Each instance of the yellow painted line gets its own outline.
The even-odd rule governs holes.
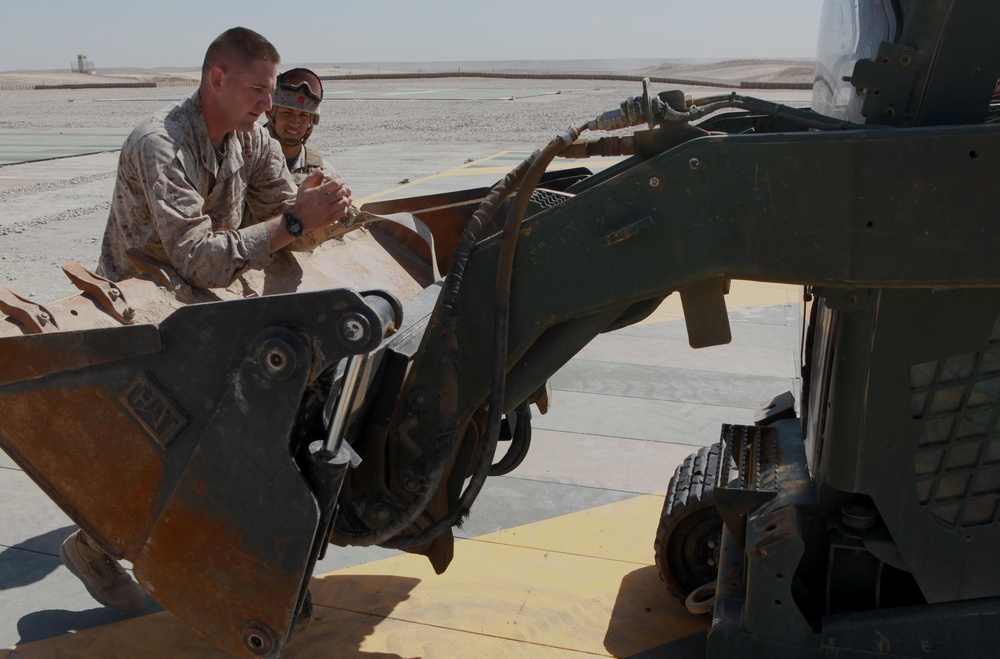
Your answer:
[[[513,642],[595,656],[629,656],[705,630],[708,620],[691,616],[668,594],[653,564],[653,543],[664,497],[640,496],[624,501],[458,542],[452,564],[444,574],[436,576],[425,558],[406,554],[371,564],[352,567],[315,580],[312,588],[314,604],[425,627],[479,636],[505,645]],[[377,636],[369,637],[365,649],[372,652],[408,652]],[[464,656],[508,656],[499,646],[487,645],[485,653]],[[419,639],[419,628],[401,632]],[[364,584],[374,579],[383,587],[374,589]],[[387,602],[399,601],[389,612]]]
[[[521,160],[510,164],[485,167],[481,165],[500,157],[510,154],[524,154],[525,159],[530,152],[506,151],[501,151],[495,154],[415,180],[401,186],[369,195],[355,201],[357,205],[367,203],[432,180],[454,177],[466,177],[484,175],[493,175],[498,180],[512,170]],[[554,162],[548,167],[546,171],[559,171],[582,166],[588,166],[599,169],[605,168],[617,163],[621,159],[615,160],[593,158],[582,160],[562,160]]]
[[[487,162],[496,158],[513,152],[507,151],[502,151],[487,157],[469,162],[457,167],[453,168],[412,181],[399,187],[374,193],[356,201],[356,205],[367,203],[397,192],[417,185],[422,183],[440,178],[445,178],[454,175],[453,172],[472,166]]]
[[[481,542],[583,555],[595,558],[632,563],[636,565],[653,565],[653,541],[664,499],[664,493],[639,496],[615,503],[476,537],[468,542]],[[697,447],[685,447],[684,458]]]
[[[313,578],[311,588],[315,610],[311,627],[294,639],[282,656],[289,659],[321,656],[364,657],[372,654],[450,658],[630,656],[706,630],[708,618],[691,616],[666,591],[653,564],[652,548],[663,496],[644,495],[613,504],[458,542],[452,564],[443,575],[435,575],[425,557],[405,554]],[[0,659],[54,659],[69,656],[96,656],[112,659],[140,656],[151,658],[224,656],[167,612],[155,614],[20,646],[12,652],[0,650]]]

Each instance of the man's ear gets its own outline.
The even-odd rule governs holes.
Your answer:
[[[217,92],[221,91],[224,80],[226,76],[226,71],[222,68],[217,66],[211,68],[209,72],[209,78],[212,89]]]

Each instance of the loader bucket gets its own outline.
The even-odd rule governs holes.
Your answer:
[[[237,656],[279,656],[307,599],[307,588],[317,557],[325,550],[338,493],[349,462],[337,450],[313,452],[312,447],[328,436],[327,403],[338,402],[337,365],[351,356],[377,355],[383,338],[401,326],[401,303],[432,286],[446,268],[468,222],[488,188],[367,204],[358,211],[357,228],[343,235],[315,237],[309,251],[283,250],[262,270],[243,273],[228,288],[205,290],[189,287],[170,266],[133,251],[129,256],[143,276],[111,283],[76,263],[63,268],[80,293],[44,306],[0,286],[0,385],[0,445],[69,516],[112,556],[131,560],[138,582],[154,599],[218,647]],[[568,195],[560,190],[590,173],[553,177],[543,194]],[[428,312],[437,294],[436,286],[420,297]],[[406,340],[419,341],[419,328],[407,328]]]
[[[132,561],[137,581],[155,600],[224,651],[239,656],[278,656],[290,636],[318,555],[327,542],[326,530],[337,492],[320,492],[306,476],[302,447],[324,436],[323,418],[314,412],[340,360],[372,351],[400,323],[398,299],[410,298],[432,279],[429,266],[399,242],[375,238],[366,227],[322,244],[313,253],[281,251],[266,270],[244,273],[227,289],[199,290],[187,286],[170,267],[135,253],[130,255],[144,276],[110,283],[75,263],[63,268],[81,293],[44,306],[0,287],[0,357],[0,445],[59,506],[112,556]],[[350,289],[384,292],[361,295]]]
[[[383,244],[403,244],[426,262],[431,262],[431,252],[435,252],[437,269],[445,274],[451,266],[451,258],[466,226],[474,213],[491,189],[486,187],[404,198],[370,202],[361,206],[361,210],[375,215],[392,217],[401,213],[409,214],[424,224],[431,235],[431,239],[398,224],[380,223],[375,230],[376,237]],[[548,172],[541,177],[538,187],[555,194],[562,193],[573,184],[590,176],[591,172],[587,168],[577,167],[566,170]],[[497,222],[502,221],[503,213],[497,213]]]

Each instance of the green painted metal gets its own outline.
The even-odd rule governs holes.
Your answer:
[[[730,278],[802,284],[814,300],[801,416],[801,461],[773,467],[801,473],[808,464],[815,488],[814,504],[781,497],[746,517],[746,547],[726,541],[737,555],[734,588],[725,589],[709,639],[710,656],[773,656],[778,648],[790,656],[928,656],[972,656],[992,650],[985,625],[1000,600],[1000,576],[989,567],[1000,546],[1000,276],[993,182],[1000,179],[1000,126],[991,123],[990,97],[1000,73],[999,4],[967,1],[831,2],[824,15],[878,16],[888,40],[852,42],[872,46],[859,59],[847,86],[840,117],[867,124],[856,130],[767,132],[766,123],[756,122],[753,134],[705,134],[685,124],[662,123],[635,138],[638,156],[567,190],[575,196],[530,217],[521,226],[512,275],[505,410],[512,408],[599,333],[640,317],[638,310],[674,291],[691,296],[692,345],[725,340],[717,307],[718,292]],[[500,237],[476,244],[463,275],[461,296],[453,317],[439,300],[413,361],[387,434],[367,447],[385,451],[386,462],[357,476],[354,493],[367,490],[369,510],[401,512],[415,499],[414,476],[425,487],[427,457],[454,441],[441,494],[408,531],[420,530],[456,502],[481,437],[491,362],[496,282]],[[452,342],[458,381],[449,381],[444,340]],[[440,435],[457,418],[457,438]],[[925,624],[935,616],[961,624]],[[442,326],[453,321],[457,329],[453,339]]]

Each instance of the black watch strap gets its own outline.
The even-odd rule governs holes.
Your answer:
[[[284,215],[287,230],[291,235],[296,237],[301,236],[303,229],[303,225],[300,219],[290,211],[286,211]]]

